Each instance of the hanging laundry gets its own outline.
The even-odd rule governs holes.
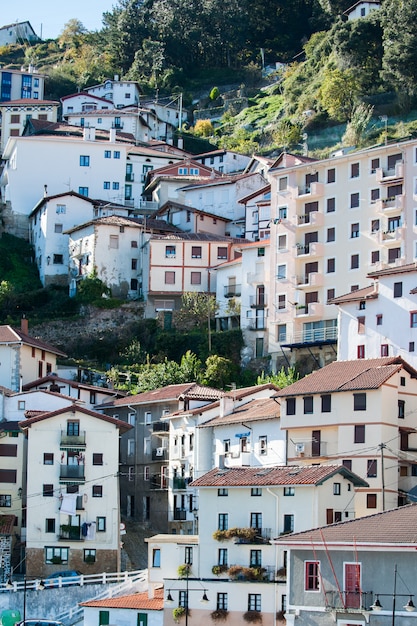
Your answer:
[[[60,512],[63,513],[70,515],[76,515],[76,506],[77,494],[64,494],[63,497],[60,509]]]
[[[96,534],[96,522],[92,522],[88,524],[88,529],[87,533],[86,540],[95,540]]]

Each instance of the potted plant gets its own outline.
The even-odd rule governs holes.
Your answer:
[[[285,621],[285,611],[281,610],[276,613],[276,620],[279,621]]]
[[[226,621],[228,614],[228,610],[226,609],[217,609],[210,614],[210,615],[213,621]]]
[[[286,568],[283,566],[277,570],[277,578],[286,578]]]
[[[177,570],[178,577],[180,578],[184,578],[188,576],[190,576],[189,575],[191,571],[191,565],[189,564],[180,564]]]
[[[235,580],[236,579],[240,576],[242,575],[244,569],[243,566],[239,565],[233,565],[228,569],[228,573],[229,577]]]
[[[243,618],[246,622],[251,623],[262,623],[262,614],[258,611],[253,611],[250,610],[243,614]]]
[[[174,608],[172,613],[173,615],[173,619],[177,624],[184,615],[185,617],[186,611],[185,607],[181,606]],[[187,613],[189,617],[190,611],[188,609]]]
[[[84,560],[85,562],[90,564],[95,562],[95,556],[93,555],[87,555]]]
[[[228,566],[223,564],[223,565],[217,564],[219,565],[214,565],[212,568],[212,573],[217,576],[219,576],[222,574],[226,573],[228,570]]]
[[[229,533],[229,531],[223,530],[216,530],[212,535],[214,540],[218,541],[222,541],[226,540],[230,538]]]
[[[51,560],[52,563],[55,564],[62,564],[62,558],[59,556],[53,556]]]

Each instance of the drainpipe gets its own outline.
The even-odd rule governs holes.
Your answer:
[[[275,567],[274,576],[274,605],[273,622],[273,626],[275,625],[275,617],[277,613],[277,597],[278,585],[276,579],[276,573],[278,569],[278,561],[277,563],[278,551],[277,546],[278,545],[274,544],[275,548],[275,555],[274,553],[275,560],[274,569]],[[279,508],[279,496],[275,493],[267,486],[267,492],[271,495],[276,499],[275,518],[275,524],[276,532],[278,532]]]

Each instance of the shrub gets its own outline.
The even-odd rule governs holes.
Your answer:
[[[227,618],[228,614],[228,610],[226,609],[218,609],[214,611],[210,614],[210,615],[213,621],[225,621]]]
[[[247,611],[247,612],[243,614],[243,618],[246,622],[251,623],[258,623],[256,622],[262,623],[262,614],[258,611]]]
[[[212,568],[212,573],[217,576],[218,576],[228,571],[228,566],[226,565],[221,565],[217,564],[219,565],[214,565]]]
[[[187,577],[190,573],[191,572],[191,568],[190,564],[182,564],[178,567],[177,572],[179,578],[183,578]]]
[[[174,607],[172,614],[173,614],[173,618],[176,623],[178,623],[181,617],[185,616],[186,611],[185,607],[180,606],[175,608]],[[190,612],[188,609],[187,612],[188,616],[190,616]]]

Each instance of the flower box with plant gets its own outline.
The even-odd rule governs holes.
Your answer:
[[[62,558],[59,556],[53,556],[51,559],[51,563],[56,564],[62,564]]]
[[[216,530],[212,535],[214,540],[219,541],[224,541],[230,539],[229,532],[230,531],[224,530]]]
[[[243,618],[246,622],[251,623],[262,623],[262,614],[258,611],[247,611],[247,612],[243,614]]]
[[[276,620],[279,621],[285,621],[285,611],[281,610],[276,613]]]
[[[191,565],[189,564],[180,564],[177,570],[178,577],[181,578],[185,578],[190,575],[191,569]]]
[[[190,616],[190,611],[184,607],[183,606],[179,606],[179,607],[174,608],[172,612],[174,621],[178,623],[180,619],[184,616],[185,616],[187,610],[187,615]]]
[[[85,562],[90,564],[95,562],[95,556],[91,555],[87,555],[84,560]]]
[[[228,566],[223,564],[224,565],[217,564],[212,567],[212,573],[217,576],[221,576],[220,575],[228,572]]]
[[[277,571],[277,578],[281,578],[285,579],[286,577],[286,568],[284,567],[280,567]]]
[[[228,616],[228,610],[226,609],[217,609],[211,613],[210,616],[211,617],[213,621],[226,621],[226,620]]]

